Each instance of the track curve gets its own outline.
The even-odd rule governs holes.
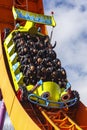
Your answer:
[[[20,130],[18,129],[24,130],[33,129],[38,130],[40,129],[27,114],[21,105],[16,96],[12,88],[12,86],[9,79],[6,68],[4,59],[3,54],[1,42],[1,36],[0,38],[0,74],[1,72],[0,77],[0,87],[3,94],[4,101],[6,105],[6,108],[11,119],[13,124],[14,125],[16,130]]]

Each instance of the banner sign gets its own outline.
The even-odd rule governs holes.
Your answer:
[[[18,9],[14,7],[12,9],[13,14],[15,21],[17,19],[21,19],[34,22],[35,23],[37,23],[49,25],[54,27],[55,25],[56,27],[56,23],[53,16],[49,16],[35,13],[29,12],[24,10]]]

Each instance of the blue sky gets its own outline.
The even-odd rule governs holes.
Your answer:
[[[52,10],[53,12],[54,10],[54,17],[56,21],[56,26],[54,29],[53,37],[53,41],[51,42],[57,41],[57,45],[55,49],[56,52],[62,63],[62,65],[66,70],[68,79],[70,82],[72,86],[72,89],[76,90],[79,92],[80,96],[80,100],[86,105],[87,105],[87,67],[87,57],[86,59],[87,53],[87,0],[50,0],[49,4],[47,0],[44,0],[45,12],[45,14],[50,15]],[[48,32],[50,35],[51,29],[51,27],[48,27]]]
[[[43,0],[44,4],[45,12],[46,15],[50,15],[52,10],[53,12],[54,10],[54,17],[56,21],[56,26],[54,29],[52,41],[53,44],[56,40],[57,41],[57,45],[55,49],[56,52],[58,57],[61,61],[62,65],[66,70],[68,79],[72,86],[72,89],[76,90],[79,92],[80,96],[80,100],[86,105],[87,105],[87,57],[86,59],[87,53],[87,0]],[[10,121],[8,115],[5,121],[5,126],[9,124],[10,124]],[[49,36],[52,28],[50,27],[48,27]],[[6,130],[4,126],[4,129],[2,130]],[[11,126],[11,130],[13,130],[12,128]]]

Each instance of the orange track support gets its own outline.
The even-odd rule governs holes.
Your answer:
[[[43,5],[43,4],[42,0],[8,0],[10,1],[4,0],[0,0],[0,14],[3,14],[1,15],[0,16],[0,29],[2,32],[4,28],[10,28],[11,30],[14,29],[14,28],[16,21],[14,21],[12,11],[12,7],[13,5],[18,8],[27,10],[28,11],[37,13],[44,14]],[[40,25],[41,29],[42,29],[42,33],[46,33],[46,30],[45,25]],[[17,22],[19,22],[18,20]],[[24,22],[23,20],[22,22]]]
[[[53,112],[49,111],[42,110],[42,113],[44,116],[53,127],[54,129],[59,130],[82,130],[81,127],[80,127],[71,119],[66,115],[66,112],[65,114],[63,110],[51,111]]]

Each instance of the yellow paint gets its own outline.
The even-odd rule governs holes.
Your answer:
[[[13,125],[15,129],[16,130],[40,130],[40,129],[28,115],[23,108],[17,98],[14,92],[13,87],[8,76],[8,74],[6,68],[4,59],[3,54],[3,52],[0,56],[1,56],[0,61],[0,88],[2,92],[3,96],[7,111],[9,115],[11,120],[12,120]],[[0,52],[2,52],[2,47],[1,43],[2,44],[0,40]]]
[[[8,51],[8,48],[13,44],[14,44],[12,40],[13,36],[14,33],[18,31],[23,32],[25,32],[30,31],[28,30],[34,26],[34,23],[32,22],[27,21],[24,27],[20,26],[18,30],[13,30],[8,36],[5,40],[4,42],[4,46],[7,57],[10,69],[12,76],[12,77],[14,84],[15,90],[17,91],[19,87],[19,85],[16,79],[14,69],[13,71],[12,65],[15,64],[11,62],[11,57]],[[20,81],[21,82],[22,82],[23,76],[21,72]],[[14,54],[15,52],[14,53],[15,48],[12,53]],[[20,74],[20,69],[19,72]],[[35,32],[36,32],[36,31],[35,30]],[[17,57],[17,56],[16,55],[16,57]]]
[[[38,95],[41,96],[42,96],[43,93],[48,92],[49,92],[50,96],[49,96],[48,100],[58,101],[59,100],[61,91],[59,85],[53,82],[43,82],[43,86],[38,87],[37,91],[38,89]]]
[[[37,23],[48,25],[55,27],[56,25],[56,23],[53,16],[49,16],[40,14],[34,13],[20,9],[18,9],[13,6],[12,9],[13,15],[15,20],[18,19],[32,21],[32,22]]]
[[[44,111],[41,111],[41,112],[46,119],[46,121],[47,119],[49,123],[53,126],[54,130],[62,130],[56,125],[55,124],[48,116]]]

